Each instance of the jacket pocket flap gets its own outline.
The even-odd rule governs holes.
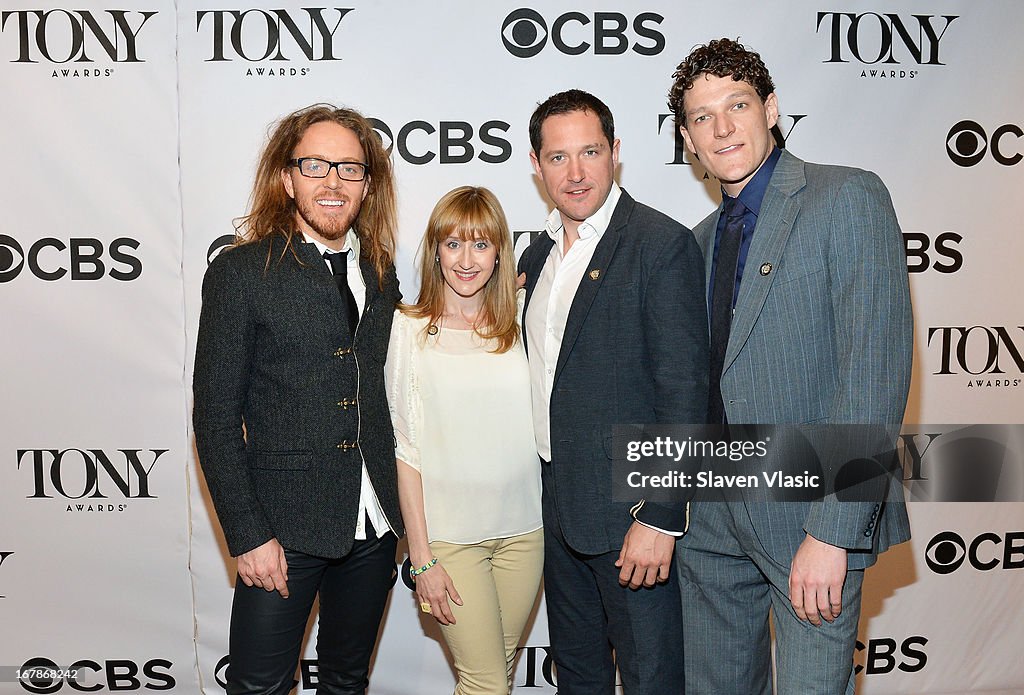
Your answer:
[[[312,452],[306,451],[284,451],[282,452],[256,452],[250,455],[249,460],[250,467],[256,469],[283,470],[308,470],[313,462]]]

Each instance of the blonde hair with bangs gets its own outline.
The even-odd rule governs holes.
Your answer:
[[[435,206],[430,216],[422,243],[420,265],[420,292],[417,302],[412,305],[401,305],[400,309],[408,316],[428,319],[428,326],[437,324],[444,313],[446,283],[437,260],[439,244],[452,236],[464,241],[483,239],[494,245],[497,251],[497,264],[492,275],[482,290],[483,303],[478,323],[474,330],[482,338],[495,340],[497,344],[492,352],[505,353],[519,340],[520,330],[517,319],[516,281],[511,232],[501,205],[492,192],[482,187],[462,186],[446,193]]]

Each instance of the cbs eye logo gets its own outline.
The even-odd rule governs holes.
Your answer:
[[[1008,532],[1001,536],[992,532],[981,533],[968,544],[957,532],[945,531],[937,534],[932,538],[925,550],[925,561],[929,568],[937,574],[949,574],[960,568],[966,560],[975,570],[987,571],[999,568],[1005,570],[1024,569],[1024,532]]]
[[[1009,152],[1011,145],[1004,141],[1005,136],[1012,135],[1018,140],[1024,135],[1024,131],[1016,124],[1005,124],[995,129],[990,139],[981,124],[971,120],[963,120],[952,126],[947,135],[946,148],[949,158],[957,165],[963,167],[971,167],[981,162],[989,151],[996,162],[1004,166],[1012,166],[1020,162],[1024,157],[1020,150]]]
[[[7,235],[0,235],[0,282],[7,282],[13,279],[20,273],[25,262],[24,252],[20,244],[13,238]]]
[[[55,281],[68,276],[72,280],[99,280],[106,277],[121,281],[131,281],[141,276],[143,268],[141,259],[133,253],[139,249],[140,241],[125,237],[115,239],[108,244],[97,238],[80,237],[64,240],[48,237],[36,240],[27,250],[14,238],[0,233],[0,284],[15,280],[27,264],[31,275],[43,281]]]
[[[466,121],[457,120],[430,122],[418,119],[404,124],[396,131],[381,119],[371,118],[369,120],[389,157],[395,148],[404,161],[416,165],[423,165],[436,161],[440,164],[467,164],[476,159],[489,164],[506,162],[512,156],[512,143],[504,136],[512,126],[503,120],[489,120],[478,126]]]
[[[967,547],[963,539],[956,533],[948,531],[937,534],[929,543],[925,552],[925,560],[930,569],[937,574],[948,574],[953,572],[961,566],[966,558]]]
[[[545,21],[541,15],[532,9],[520,8],[509,14],[504,20],[501,31],[501,35],[504,46],[513,55],[520,58],[527,58],[535,56],[543,49],[548,37],[548,31]]]
[[[632,21],[632,34],[651,43],[643,43],[626,35],[631,21],[624,15],[617,12],[595,12],[592,16],[579,12],[568,12],[557,17],[550,26],[541,14],[531,8],[519,8],[507,15],[501,27],[501,39],[507,51],[517,58],[530,58],[539,54],[545,47],[549,38],[557,50],[566,55],[580,55],[590,51],[598,55],[621,55],[631,48],[637,55],[652,56],[661,53],[665,47],[665,37],[656,27],[664,20],[664,16],[651,12],[637,14]]]

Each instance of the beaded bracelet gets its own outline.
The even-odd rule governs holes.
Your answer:
[[[410,577],[414,578],[421,574],[425,572],[437,564],[438,558],[434,557],[431,561],[421,567],[417,569],[410,569]]]

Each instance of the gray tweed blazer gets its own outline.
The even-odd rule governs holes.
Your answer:
[[[388,521],[398,536],[403,533],[397,494],[393,432],[383,384],[383,371],[394,308],[400,294],[394,268],[389,268],[381,291],[374,268],[364,253],[359,264],[366,286],[366,300],[353,343],[348,345],[343,326],[344,307],[332,275],[313,244],[298,243],[298,260],[289,251],[283,254],[281,237],[228,249],[216,258],[205,274],[194,373],[194,425],[198,454],[230,552],[235,557],[275,537],[285,548],[332,559],[347,554],[354,540],[363,462]]]

